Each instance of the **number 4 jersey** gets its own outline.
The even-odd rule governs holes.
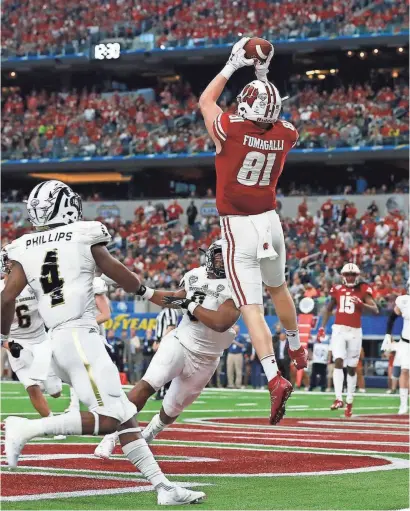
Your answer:
[[[330,296],[335,299],[337,308],[336,310],[335,323],[337,325],[342,325],[354,328],[361,328],[361,323],[362,311],[361,307],[356,305],[352,299],[353,296],[360,298],[363,302],[366,295],[373,296],[372,288],[367,283],[361,283],[354,287],[348,287],[341,284],[332,286],[330,290]]]
[[[183,317],[177,329],[177,336],[183,346],[192,352],[200,355],[211,356],[220,356],[225,349],[229,347],[235,336],[235,331],[231,328],[222,333],[214,331],[199,321],[189,312],[185,312]],[[187,272],[182,280],[181,285],[185,289],[187,298],[193,299],[207,309],[216,311],[225,301],[232,298],[228,283],[226,279],[209,279],[205,267],[200,267]]]
[[[38,310],[38,303],[34,293],[30,286],[26,286],[20,295],[16,299],[15,315],[10,330],[10,338],[17,341],[20,340],[30,344],[36,344],[43,341],[45,337],[45,330],[43,321],[40,316]],[[0,280],[0,291],[4,290],[5,280]]]
[[[10,260],[18,261],[23,268],[29,285],[38,300],[38,310],[47,328],[52,328],[68,322],[75,322],[70,326],[80,326],[85,323],[95,325],[95,306],[93,284],[94,274],[96,266],[91,250],[92,246],[101,243],[107,243],[112,239],[105,226],[99,222],[91,221],[80,221],[72,224],[62,226],[46,231],[39,231],[24,235],[9,246],[8,253]]]
[[[222,145],[222,149],[216,156],[217,189],[216,198],[217,208],[221,216],[230,215],[255,215],[276,209],[276,186],[283,169],[287,154],[296,143],[298,138],[298,133],[291,123],[281,120],[274,123],[270,129],[266,130],[259,127],[253,122],[238,116],[222,113],[215,119],[213,127],[214,134]]]

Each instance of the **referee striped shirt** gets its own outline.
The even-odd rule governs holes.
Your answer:
[[[158,315],[156,319],[156,325],[155,336],[157,341],[161,341],[164,334],[168,327],[173,326],[177,327],[178,319],[178,314],[176,310],[167,308],[164,308]]]

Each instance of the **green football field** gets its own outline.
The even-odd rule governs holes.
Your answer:
[[[356,396],[353,419],[345,420],[342,411],[330,412],[333,394],[295,392],[288,402],[286,418],[276,427],[268,425],[269,397],[267,391],[214,389],[206,389],[200,397],[180,418],[179,422],[161,434],[151,448],[170,480],[206,491],[207,500],[197,508],[242,510],[249,509],[294,509],[317,510],[340,509],[394,510],[409,508],[408,433],[409,417],[395,415],[399,407],[398,397],[375,392]],[[24,447],[18,469],[8,470],[2,455],[2,509],[157,509],[155,492],[124,457],[118,447],[111,461],[99,460],[92,455],[99,438],[88,436],[58,441],[48,438],[39,438]],[[2,420],[11,414],[37,418],[22,386],[17,383],[3,383],[1,387]],[[147,422],[160,407],[160,402],[150,401],[138,417],[142,423]],[[68,405],[68,387],[61,399],[49,401],[54,412],[62,412]]]

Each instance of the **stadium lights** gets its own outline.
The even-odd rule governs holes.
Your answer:
[[[309,76],[311,76],[315,74],[315,71],[311,70],[313,71],[306,71],[306,75]]]
[[[319,74],[318,77],[318,79],[322,80],[326,78],[326,75],[323,74]]]
[[[349,50],[347,53],[347,55],[348,57],[352,57],[354,55],[353,51]]]
[[[400,47],[396,50],[400,53],[403,53],[404,52],[404,48],[402,47]]]
[[[379,52],[379,51],[376,47],[374,50],[373,48],[373,53],[377,55]]]
[[[337,70],[335,69],[330,69],[330,73],[332,74],[336,74]]]
[[[161,44],[160,47],[160,49],[164,50],[166,48],[165,45]]]
[[[391,73],[392,78],[398,78],[399,74],[400,73],[396,70],[393,70],[392,75]]]
[[[242,32],[238,32],[238,36],[241,37],[242,37],[243,33]]]
[[[9,77],[14,79],[15,78],[17,77],[17,73],[15,71],[11,71],[9,74]]]
[[[366,53],[364,52],[360,52],[359,55],[360,58],[362,59],[366,58]]]

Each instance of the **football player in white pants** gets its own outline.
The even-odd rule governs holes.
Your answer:
[[[93,287],[95,299],[96,313],[97,313],[96,320],[99,327],[102,342],[108,347],[108,344],[106,340],[104,323],[110,319],[111,315],[110,302],[107,295],[108,289],[106,282],[102,278],[97,276],[93,281]],[[75,410],[79,411],[80,407],[80,402],[76,393],[73,387],[70,387],[70,404],[66,411],[66,412]]]
[[[401,372],[399,381],[400,393],[400,406],[398,414],[403,415],[408,414],[409,380],[410,348],[410,295],[406,294],[396,298],[394,310],[388,321],[387,331],[381,349],[386,352],[395,350],[396,354],[394,363],[396,367],[401,367]],[[403,327],[400,341],[393,344],[391,332],[395,319],[399,316],[403,316]],[[408,282],[408,294],[410,289]]]
[[[140,294],[154,303],[183,309],[184,315],[178,327],[164,337],[143,378],[129,393],[128,397],[136,406],[139,411],[143,408],[148,398],[166,383],[172,381],[171,385],[164,398],[160,413],[155,415],[142,434],[148,443],[168,425],[173,423],[186,407],[192,404],[212,377],[219,363],[220,357],[224,350],[230,346],[235,336],[235,331],[231,328],[239,318],[241,312],[235,306],[225,273],[221,242],[214,242],[206,252],[206,266],[191,270],[184,277],[181,283],[183,288],[176,292],[156,291],[146,287]],[[114,448],[119,436],[115,433],[105,437],[95,451],[95,456],[108,459]]]
[[[205,497],[204,492],[195,492],[176,486],[165,477],[155,460],[145,440],[141,437],[139,428],[135,418],[136,408],[127,398],[122,388],[118,371],[101,342],[99,330],[96,320],[93,281],[96,266],[130,293],[140,291],[141,284],[137,277],[110,255],[106,247],[111,238],[105,226],[99,222],[80,221],[82,217],[81,198],[62,182],[53,180],[40,183],[32,191],[28,199],[27,207],[29,218],[38,231],[23,236],[11,244],[8,254],[13,266],[1,296],[1,341],[8,341],[15,308],[15,300],[28,283],[37,298],[39,313],[48,329],[58,374],[62,380],[73,386],[79,398],[89,409],[85,412],[74,411],[56,416],[33,420],[17,417],[8,417],[5,421],[5,448],[8,465],[15,468],[22,449],[29,440],[38,436],[62,434],[68,435],[107,434],[118,429],[123,452],[157,490],[159,505],[179,505],[197,502]],[[99,398],[103,404],[99,406]]]
[[[11,340],[3,347],[7,348],[7,355],[11,367],[26,390],[34,407],[43,418],[53,415],[46,399],[43,394],[43,388],[52,398],[57,398],[61,395],[62,385],[61,379],[56,376],[53,371],[51,346],[41,318],[38,312],[38,304],[35,296],[30,287],[26,286],[16,300],[16,306],[14,319],[10,330]],[[0,290],[3,290],[12,266],[7,254],[7,246],[1,250],[0,258],[1,272],[5,277],[0,282]],[[64,439],[64,436],[56,436],[55,439]]]

